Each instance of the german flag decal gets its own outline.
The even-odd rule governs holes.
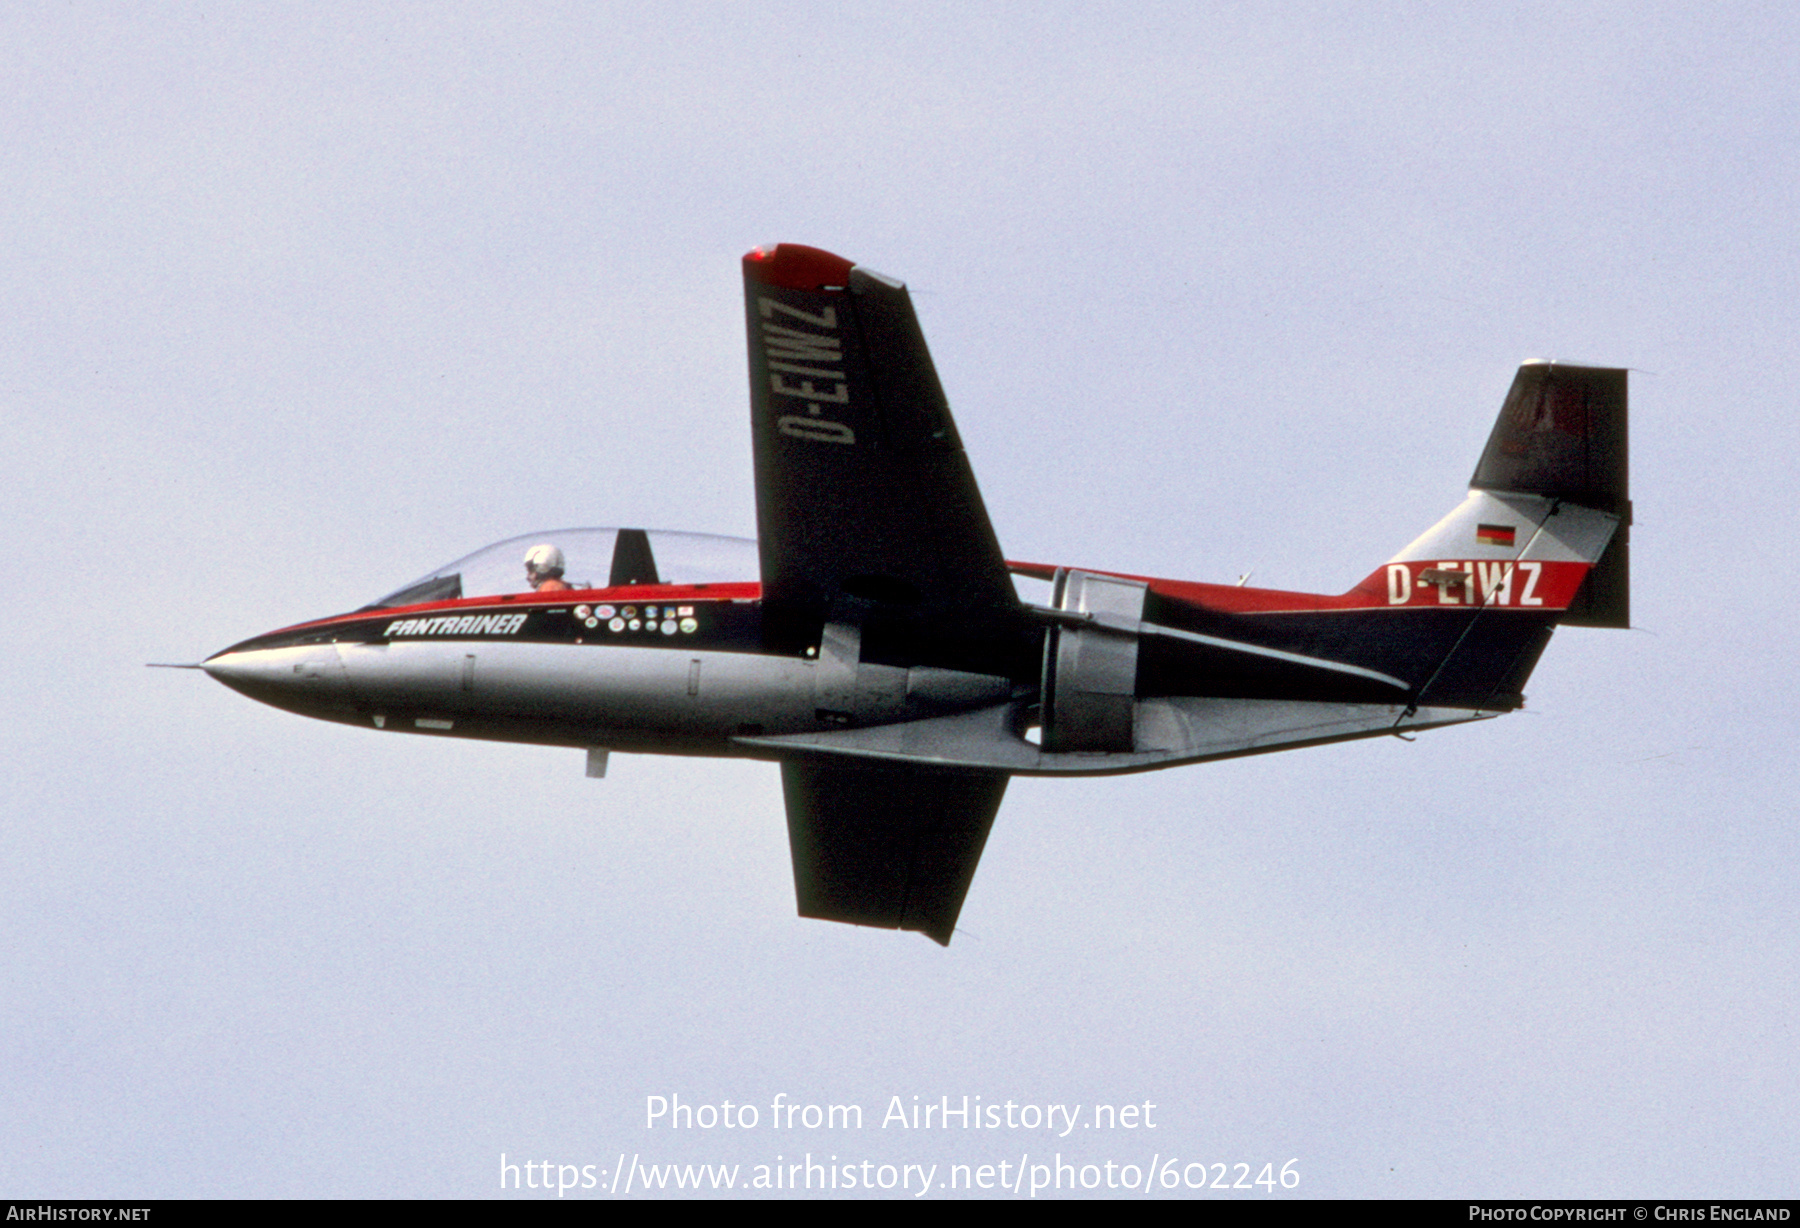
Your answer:
[[[1479,545],[1511,548],[1515,541],[1515,527],[1486,524],[1478,524],[1476,538]]]

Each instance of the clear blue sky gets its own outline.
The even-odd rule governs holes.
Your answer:
[[[15,6],[0,18],[0,477],[7,653],[0,812],[0,1194],[18,1196],[497,1195],[501,1160],[613,1169],[619,1157],[756,1166],[808,1154],[881,1164],[1200,1163],[1297,1165],[1302,1195],[1791,1196],[1799,1152],[1795,648],[1784,601],[1794,505],[1800,21],[1783,5],[1352,5],[661,5]],[[824,246],[909,282],[1003,545],[1010,557],[1327,592],[1344,590],[1457,502],[1517,362],[1537,355],[1632,367],[1635,631],[1559,633],[1516,715],[1483,726],[1122,779],[1014,782],[951,947],[795,918],[776,770],[765,764],[616,756],[606,781],[585,780],[580,753],[382,735],[293,718],[149,661],[192,661],[259,631],[355,606],[489,540],[574,523],[753,533],[739,255],[772,240]],[[877,1124],[893,1101],[1155,1105],[1155,1131],[906,1131]],[[646,1128],[646,1096],[761,1105],[757,1130]],[[773,1131],[774,1097],[864,1107],[864,1130]]]

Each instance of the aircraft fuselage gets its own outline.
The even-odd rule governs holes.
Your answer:
[[[1013,692],[1012,679],[920,665],[906,667],[861,661],[851,629],[821,626],[817,641],[791,652],[771,652],[763,642],[760,606],[753,583],[696,590],[665,587],[506,596],[359,613],[308,623],[243,642],[203,663],[208,674],[252,698],[302,715],[379,729],[562,746],[708,755],[758,754],[733,739],[805,733],[863,723],[914,720],[1005,701]]]
[[[1014,564],[1014,573],[1056,582],[1054,604],[994,613],[973,638],[948,645],[915,633],[904,610],[870,602],[851,619],[765,624],[758,584],[658,585],[508,594],[367,609],[288,628],[238,644],[203,663],[207,673],[248,696],[298,714],[386,731],[618,751],[786,759],[814,752],[1020,774],[1112,774],[1478,719],[1518,706],[1517,688],[1549,638],[1554,618],[1512,605],[1478,642],[1465,635],[1472,619],[1521,591],[1493,567],[1443,561],[1391,564],[1345,595],[1328,597]],[[1582,571],[1553,561],[1524,563],[1560,598]],[[1454,682],[1418,665],[1457,655]],[[963,668],[971,642],[983,643],[987,672]]]

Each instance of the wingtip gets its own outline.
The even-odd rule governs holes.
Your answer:
[[[821,249],[795,244],[779,244],[757,248],[746,254],[743,261],[746,276],[763,284],[782,288],[806,291],[841,289],[847,286],[853,262]]]

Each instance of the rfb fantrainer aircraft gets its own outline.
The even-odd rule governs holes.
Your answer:
[[[1557,624],[1628,627],[1627,372],[1536,361],[1520,367],[1463,503],[1348,592],[1334,597],[1005,561],[903,283],[818,249],[785,244],[744,257],[758,531],[756,542],[631,528],[551,531],[510,539],[445,566],[359,610],[258,636],[211,657],[200,668],[248,697],[305,715],[381,730],[586,748],[589,775],[603,775],[609,751],[769,758],[780,763],[800,915],[921,932],[947,945],[1009,778],[1132,772],[1482,720],[1521,706],[1521,690]],[[1014,575],[1052,582],[1048,606],[1022,602]]]

